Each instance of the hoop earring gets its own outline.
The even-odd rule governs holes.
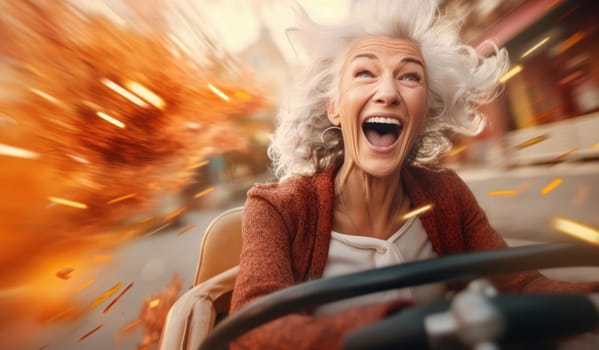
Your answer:
[[[324,135],[329,131],[334,130],[339,130],[340,134],[342,129],[340,127],[336,126],[330,126],[323,130],[320,135],[320,139],[322,143],[325,143],[324,139]]]

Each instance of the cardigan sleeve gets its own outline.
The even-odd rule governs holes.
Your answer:
[[[231,312],[233,313],[257,298],[295,284],[290,254],[291,240],[285,221],[277,209],[264,198],[249,196],[245,206],[242,230],[242,250],[240,258],[240,267],[232,297]],[[247,333],[231,344],[231,349],[276,349],[290,348],[290,343],[294,349],[332,349],[341,348],[342,338],[346,332],[372,323],[399,309],[408,303],[404,301],[366,305],[348,309],[336,314],[313,316],[307,313],[295,313],[270,322]]]
[[[508,246],[503,239],[491,226],[483,210],[477,202],[474,195],[463,181],[454,173],[456,183],[454,188],[456,189],[454,198],[459,198],[459,205],[463,208],[461,211],[464,239],[467,251],[485,250],[506,248]],[[537,271],[529,271],[514,274],[493,276],[489,278],[493,283],[501,292],[516,293],[587,293],[599,291],[599,282],[581,283],[566,282],[549,279]]]

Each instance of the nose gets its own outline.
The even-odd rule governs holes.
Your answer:
[[[377,90],[374,96],[374,102],[387,106],[391,106],[399,104],[400,100],[400,94],[398,88],[396,79],[393,77],[381,77],[381,78],[377,87]]]

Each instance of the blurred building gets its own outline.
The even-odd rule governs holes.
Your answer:
[[[501,47],[507,48],[512,64],[509,72],[501,80],[504,84],[504,95],[483,110],[489,116],[489,126],[482,135],[473,141],[457,140],[463,151],[460,155],[454,155],[454,160],[474,164],[484,164],[512,166],[526,164],[550,163],[566,160],[586,160],[599,158],[599,41],[598,2],[590,0],[569,1],[561,0],[506,1],[486,0],[449,0],[440,2],[446,11],[464,20],[463,39],[479,49],[485,55],[485,46],[479,45],[486,40],[491,40]]]
[[[271,106],[278,104],[281,96],[281,92],[286,84],[289,83],[289,66],[279,48],[275,43],[271,35],[270,30],[261,19],[258,38],[238,54],[239,59],[249,66],[255,72],[259,79],[266,94],[266,98]],[[270,115],[271,119],[274,116]]]

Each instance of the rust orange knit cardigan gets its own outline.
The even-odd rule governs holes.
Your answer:
[[[242,227],[243,240],[239,272],[233,294],[231,312],[235,311],[256,298],[305,281],[322,277],[327,258],[333,218],[335,168],[331,167],[326,171],[310,176],[292,178],[282,182],[256,185],[248,193]],[[402,173],[403,184],[414,208],[433,203],[433,209],[421,214],[420,218],[433,248],[439,256],[470,251],[494,249],[505,247],[505,242],[490,225],[483,211],[477,203],[474,196],[465,183],[452,170],[436,170],[415,166],[407,166]],[[333,349],[340,348],[343,335],[347,332],[372,323],[408,304],[406,300],[354,307],[333,315],[313,316],[307,313],[292,314],[270,322],[248,333],[232,344],[231,349]],[[577,284],[553,281],[536,272],[529,272],[503,277],[498,277],[491,279],[501,292],[586,292],[599,289],[599,284]]]

